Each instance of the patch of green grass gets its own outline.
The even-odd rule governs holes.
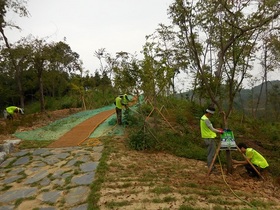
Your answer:
[[[2,191],[6,191],[10,189],[11,188],[13,187],[9,185],[4,185],[4,187],[0,190]]]
[[[163,194],[171,193],[172,191],[172,189],[168,186],[159,186],[161,187],[156,187],[150,190],[152,192],[158,195]]]
[[[163,203],[162,199],[158,198],[155,198],[151,200],[153,201],[151,202],[156,203]],[[146,203],[150,202],[150,200],[147,200]]]
[[[81,172],[77,169],[75,169],[73,174],[75,175],[79,175],[80,173]]]
[[[115,201],[110,201],[112,202],[107,202],[106,205],[109,209],[113,209],[117,207],[121,207],[130,205],[131,202],[127,201],[123,201],[119,202]]]
[[[187,193],[187,197],[182,198],[184,199],[184,202],[189,203],[193,205],[195,205],[195,204],[197,201],[198,200],[197,197],[191,195],[190,197],[189,193]]]
[[[232,206],[237,205],[241,203],[235,201],[231,201],[227,200],[226,196],[225,198],[221,198],[220,197],[216,198],[208,199],[209,204],[210,203],[224,205],[234,205]]]
[[[187,187],[194,188],[198,188],[199,186],[195,183],[190,183],[192,182],[188,183],[185,183],[184,186]]]
[[[184,205],[180,206],[178,210],[202,210],[206,208],[196,208],[189,206]]]
[[[132,184],[130,183],[124,183],[120,185],[119,184],[118,188],[128,188],[132,186]]]
[[[18,183],[19,183],[23,180],[27,178],[27,174],[23,171],[22,171],[17,175],[19,175],[23,176],[16,181]]]
[[[24,198],[20,198],[15,201],[15,206],[18,207],[23,201],[28,200],[34,200],[35,198],[33,195],[32,197]]]
[[[171,196],[167,196],[163,198],[163,201],[167,203],[170,202],[176,201],[176,198]]]
[[[156,172],[153,172],[149,171],[143,174],[141,174],[141,176],[138,180],[138,181],[143,182],[149,182],[154,180],[158,177]]]
[[[20,150],[25,149],[36,148],[40,148],[47,147],[51,142],[52,144],[53,140],[43,140],[45,141],[39,140],[23,140],[19,145],[19,149],[22,149]]]
[[[107,161],[109,158],[109,157],[113,150],[112,143],[110,145],[111,139],[112,138],[107,137],[102,140],[104,147],[102,154],[102,156],[100,159],[95,175],[95,179],[91,185],[91,191],[88,197],[88,209],[94,210],[98,210],[99,209],[98,202],[100,198],[100,191],[101,187],[105,180],[106,176],[105,177],[107,170],[108,172],[108,166]]]
[[[67,185],[70,184],[73,177],[74,176],[67,176],[69,177],[65,178],[65,184],[63,185]]]
[[[253,199],[255,200],[251,201],[251,204],[256,207],[264,209],[271,209],[269,208],[273,206],[277,204],[273,202],[267,202],[259,200]]]
[[[85,162],[81,161],[78,161],[76,162],[75,162],[74,166],[78,167]]]

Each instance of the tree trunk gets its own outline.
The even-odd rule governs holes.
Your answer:
[[[44,95],[43,82],[42,73],[42,69],[38,69],[38,74],[39,88],[40,102],[40,106],[41,112],[45,112],[45,108]]]
[[[9,51],[9,56],[12,62],[12,64],[15,70],[15,76],[18,88],[18,89],[20,96],[20,105],[23,109],[24,107],[24,95],[22,86],[20,78],[20,69],[19,65],[16,64],[16,60],[11,52],[11,51]],[[10,43],[9,45],[8,38],[6,36],[2,27],[0,27],[0,33],[1,33],[4,40],[6,46],[9,50],[11,50]]]

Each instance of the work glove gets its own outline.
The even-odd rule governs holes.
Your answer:
[[[224,132],[224,130],[222,129],[218,129],[220,134],[223,134]]]

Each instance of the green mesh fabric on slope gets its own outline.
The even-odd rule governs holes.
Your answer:
[[[97,127],[93,133],[91,134],[89,138],[95,138],[103,136],[124,135],[124,127],[119,125],[116,125],[116,117],[117,116],[113,115],[110,117]]]
[[[76,113],[70,116],[56,121],[46,126],[31,131],[17,132],[14,135],[14,136],[23,140],[56,140],[77,125],[95,115],[103,111],[105,111],[116,108],[114,104],[93,110],[89,110]],[[124,126],[115,126],[116,122],[116,116],[112,115],[100,125],[97,128],[91,135],[90,138],[98,137],[102,136],[123,135],[124,133]],[[134,111],[139,104],[143,103],[144,99],[143,95],[141,95],[138,100],[138,104],[130,108]],[[130,100],[134,97],[129,95]]]
[[[83,111],[78,113],[76,113],[70,116],[56,121],[46,126],[31,131],[17,132],[13,135],[19,138],[25,140],[55,140],[62,136],[63,135],[77,125],[93,116],[103,111],[106,111],[114,108],[114,105],[109,105],[111,106],[106,106],[98,109],[92,110]]]

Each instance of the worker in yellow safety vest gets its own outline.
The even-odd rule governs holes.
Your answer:
[[[115,110],[116,108],[117,123],[119,125],[123,124],[122,123],[122,109],[124,104],[123,103],[123,96],[121,95],[117,96],[115,99],[115,103],[114,103],[116,107]]]
[[[8,119],[12,120],[14,115],[15,114],[19,114],[17,113],[22,114],[24,114],[24,110],[23,109],[16,106],[10,106],[8,107],[3,111],[4,119]]]
[[[248,148],[246,144],[244,143],[240,143],[239,142],[238,147],[243,154],[245,154],[246,158],[246,160],[240,161],[236,160],[232,160],[232,163],[235,164],[240,165],[244,165],[245,169],[246,169],[249,176],[254,177],[259,177],[259,176],[258,172],[254,169],[254,167],[259,171],[261,172],[269,166],[266,159],[258,152],[252,148]]]
[[[124,94],[122,100],[122,102],[126,109],[128,109],[128,104],[130,100],[128,98],[127,94]]]
[[[209,168],[211,171],[215,168],[214,167],[210,168],[212,162],[215,154],[216,148],[215,138],[217,137],[216,133],[218,133],[222,134],[223,132],[223,130],[214,128],[210,120],[208,119],[215,113],[215,109],[214,107],[210,107],[206,110],[205,114],[201,117],[200,122],[201,136],[204,141],[206,146],[207,146],[207,162],[208,170]]]

